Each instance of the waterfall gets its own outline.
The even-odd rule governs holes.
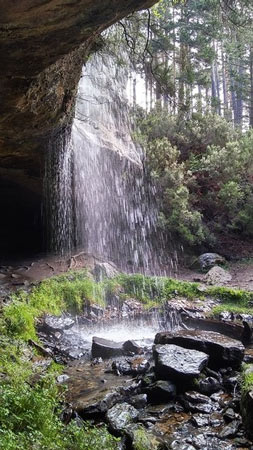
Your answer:
[[[132,139],[126,90],[128,75],[126,68],[117,66],[111,56],[95,54],[83,68],[77,95],[75,114],[70,136],[67,132],[63,138],[54,140],[49,153],[46,170],[48,205],[49,235],[50,247],[57,252],[63,248],[67,252],[75,242],[76,249],[113,262],[122,269],[129,271],[159,272],[161,252],[156,251],[157,242],[162,240],[156,228],[158,216],[155,195],[155,188],[149,183],[144,169],[142,149]]]

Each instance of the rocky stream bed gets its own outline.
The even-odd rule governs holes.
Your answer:
[[[133,299],[126,299],[122,305],[111,304],[104,308],[94,305],[81,317],[75,318],[68,315],[59,317],[45,316],[38,326],[40,339],[49,356],[65,364],[64,373],[58,377],[58,383],[67,385],[67,405],[64,414],[64,420],[69,422],[73,417],[77,421],[90,420],[97,424],[105,422],[113,434],[121,437],[120,449],[158,449],[163,448],[183,450],[206,449],[240,449],[253,448],[252,443],[246,436],[241,414],[240,371],[243,361],[252,362],[250,344],[245,350],[245,330],[242,324],[205,318],[203,309],[208,308],[208,304],[193,307],[191,303],[181,299],[171,307],[167,304],[162,313],[156,310],[145,312],[142,304]]]

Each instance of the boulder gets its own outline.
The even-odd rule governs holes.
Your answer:
[[[223,257],[216,253],[205,253],[201,255],[200,255],[198,259],[199,264],[201,269],[203,270],[207,270],[219,264],[223,264],[225,263],[225,259]]]
[[[248,435],[252,440],[253,438],[253,426],[252,428],[253,420],[253,390],[249,390],[243,394],[241,402],[241,412],[244,426]]]
[[[218,392],[220,391],[222,387],[218,380],[216,378],[212,377],[208,377],[203,380],[200,380],[198,387],[199,392],[205,395],[211,395],[216,392]]]
[[[92,347],[91,351],[93,359],[94,358],[101,357],[104,359],[111,358],[109,357],[119,356],[123,355],[123,350],[122,345],[123,344],[112,341],[98,337],[93,337],[92,340]]]
[[[155,369],[158,377],[162,379],[170,379],[176,382],[189,381],[199,376],[202,370],[208,364],[208,355],[202,352],[195,350],[187,350],[176,345],[155,345],[153,349],[153,353],[155,361]]]
[[[207,273],[204,277],[204,281],[209,284],[214,285],[222,285],[227,283],[231,281],[232,277],[230,273],[221,267],[217,266],[213,266]]]
[[[244,347],[241,342],[215,332],[199,330],[198,331],[192,330],[180,330],[174,333],[166,332],[157,333],[155,340],[155,344],[174,344],[182,347],[186,349],[194,349],[205,353],[209,355],[209,366],[213,368],[228,367],[239,368],[244,356]]]
[[[138,416],[138,410],[131,405],[127,403],[123,402],[125,403],[117,404],[107,411],[106,417],[109,425],[112,430],[117,434],[121,434],[127,426],[128,425],[133,422],[137,420]]]

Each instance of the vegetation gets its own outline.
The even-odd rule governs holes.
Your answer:
[[[103,292],[101,284],[95,282],[89,277],[85,271],[71,272],[67,274],[51,278],[42,282],[29,293],[22,291],[12,297],[11,303],[4,308],[2,318],[6,332],[10,336],[25,340],[31,339],[36,340],[36,332],[35,327],[36,323],[36,319],[46,313],[58,315],[65,311],[76,313],[81,312],[85,305],[94,302],[99,304],[103,304]]]
[[[61,406],[64,399],[64,392],[60,390],[55,381],[55,377],[63,369],[57,364],[53,363],[45,370],[35,363],[41,359],[32,348],[28,347],[25,341],[32,339],[37,339],[35,327],[36,319],[44,313],[59,314],[64,311],[79,312],[86,303],[95,301],[101,304],[102,298],[102,290],[100,285],[95,283],[84,271],[70,273],[43,281],[29,293],[21,292],[14,296],[11,303],[3,308],[1,320],[0,356],[0,394],[1,398],[0,411],[0,449],[7,450],[29,449],[48,450],[112,450],[117,448],[117,439],[110,435],[105,427],[96,428],[86,423],[81,427],[73,421],[66,425],[60,420]]]

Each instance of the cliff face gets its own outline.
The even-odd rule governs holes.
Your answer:
[[[0,177],[10,183],[15,182],[15,186],[21,186],[41,196],[44,156],[49,136],[60,131],[63,126],[71,119],[81,68],[88,56],[99,44],[99,34],[108,26],[135,10],[151,6],[156,1],[150,0],[0,0],[0,99]],[[2,198],[6,192],[1,192]]]

